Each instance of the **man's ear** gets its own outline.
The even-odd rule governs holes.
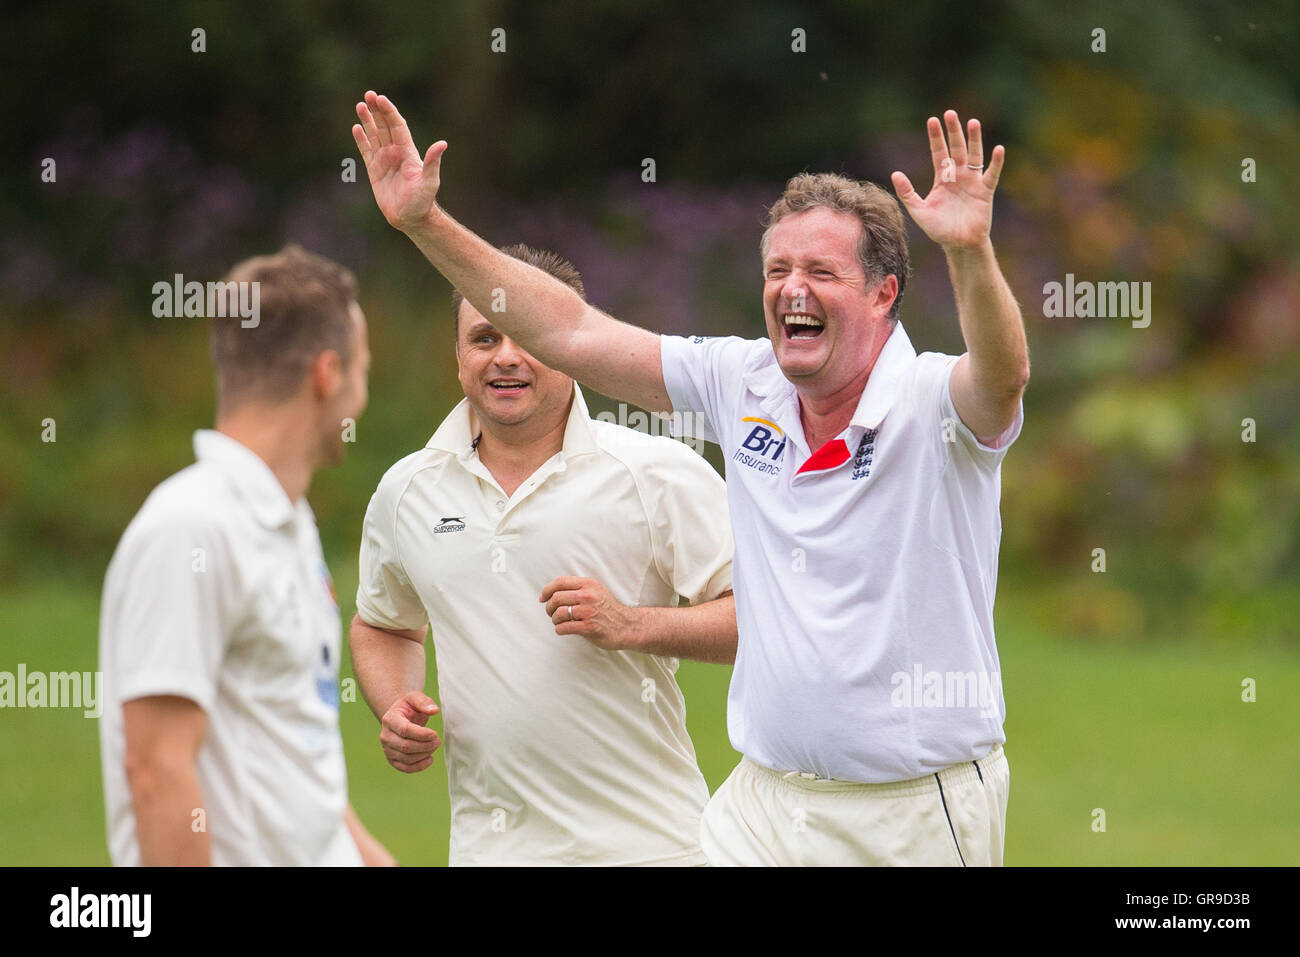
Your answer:
[[[332,349],[326,349],[317,355],[311,366],[311,378],[313,394],[317,399],[326,400],[332,399],[343,386],[344,373],[342,360],[338,352]]]
[[[879,311],[880,315],[887,316],[898,294],[898,281],[895,275],[889,273],[877,286],[872,309]]]

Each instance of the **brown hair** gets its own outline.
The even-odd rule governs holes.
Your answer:
[[[323,350],[336,350],[345,366],[351,361],[355,337],[351,305],[356,301],[357,285],[354,274],[337,263],[291,244],[275,254],[247,259],[234,266],[223,281],[229,283],[257,283],[259,314],[255,325],[244,326],[240,318],[213,318],[210,351],[216,369],[219,407],[224,410],[251,398],[273,401],[288,399],[298,390],[309,367]]]
[[[772,228],[785,217],[819,207],[855,215],[863,226],[856,257],[870,283],[878,283],[890,274],[896,276],[899,289],[889,312],[890,320],[896,320],[910,270],[904,218],[896,200],[889,192],[870,182],[860,182],[837,174],[804,172],[787,181],[784,193],[768,211],[761,243],[761,255],[766,259]]]
[[[551,251],[537,249],[521,243],[498,248],[500,252],[540,269],[572,287],[585,301],[586,297],[585,287],[578,269],[571,261]],[[465,296],[458,290],[453,288],[451,295],[454,325],[459,343],[459,310]]]

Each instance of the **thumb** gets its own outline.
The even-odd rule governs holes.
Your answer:
[[[920,198],[907,176],[900,171],[894,171],[890,177],[900,201],[910,210],[916,203],[920,202]]]
[[[407,694],[405,701],[408,705],[417,711],[425,714],[432,715],[439,713],[440,709],[434,700],[421,692],[411,692]]]
[[[439,166],[441,157],[448,147],[448,142],[440,140],[431,145],[426,152],[423,163],[426,170],[430,168]]]

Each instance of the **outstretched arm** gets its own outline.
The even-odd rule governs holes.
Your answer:
[[[647,330],[619,321],[584,302],[574,290],[543,271],[501,253],[443,211],[436,201],[440,183],[440,162],[448,144],[441,140],[429,147],[422,160],[405,121],[389,99],[369,91],[356,109],[361,122],[351,128],[368,172],[376,202],[390,224],[405,233],[428,259],[479,312],[544,364],[565,373],[600,392],[656,412],[672,411],[662,376],[659,336]]]
[[[923,200],[902,172],[894,172],[891,179],[905,208],[926,234],[944,249],[957,304],[959,320],[967,350],[951,373],[950,390],[955,407],[964,424],[987,445],[1012,424],[1029,376],[1029,360],[1024,326],[1017,303],[997,263],[990,239],[993,195],[1005,160],[1004,147],[994,147],[987,170],[983,169],[983,148],[979,120],[968,121],[969,143],[964,135],[957,114],[949,109],[944,116],[948,141],[938,118],[930,117],[927,126],[935,176],[930,192]]]

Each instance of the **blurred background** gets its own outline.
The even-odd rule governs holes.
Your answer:
[[[1300,763],[1300,203],[1297,188],[1300,8],[1284,3],[905,3],[396,2],[80,3],[52,0],[8,15],[0,217],[0,671],[95,670],[99,587],[117,538],[154,485],[192,461],[191,433],[211,425],[214,407],[205,320],[154,318],[153,283],[218,278],[237,260],[296,242],[356,271],[374,352],[370,403],[344,465],[318,474],[310,492],[346,622],[352,617],[360,527],[369,496],[388,465],[421,446],[458,398],[447,284],[377,212],[349,131],[359,94],[372,87],[395,99],[421,148],[447,138],[441,203],[489,241],[553,247],[580,267],[593,303],[658,332],[763,336],[758,248],[763,211],[796,171],[836,171],[883,184],[900,168],[925,192],[931,180],[924,121],[948,107],[983,120],[986,144],[1007,146],[992,237],[1025,316],[1033,365],[1024,432],[1003,465],[1003,540],[996,612],[1012,772],[1008,864],[1295,864],[1300,858],[1294,791]],[[96,726],[77,710],[0,710],[0,864],[107,864]],[[377,722],[359,697],[341,706],[353,804],[404,864],[446,863],[448,806],[443,762],[411,778],[391,770],[380,755]],[[942,253],[912,226],[913,273],[901,317],[918,351],[964,351]],[[700,764],[714,789],[735,764],[723,719],[729,668],[684,663],[680,675]],[[1117,318],[1045,318],[1043,285],[1074,279],[1151,283],[1150,327]]]

